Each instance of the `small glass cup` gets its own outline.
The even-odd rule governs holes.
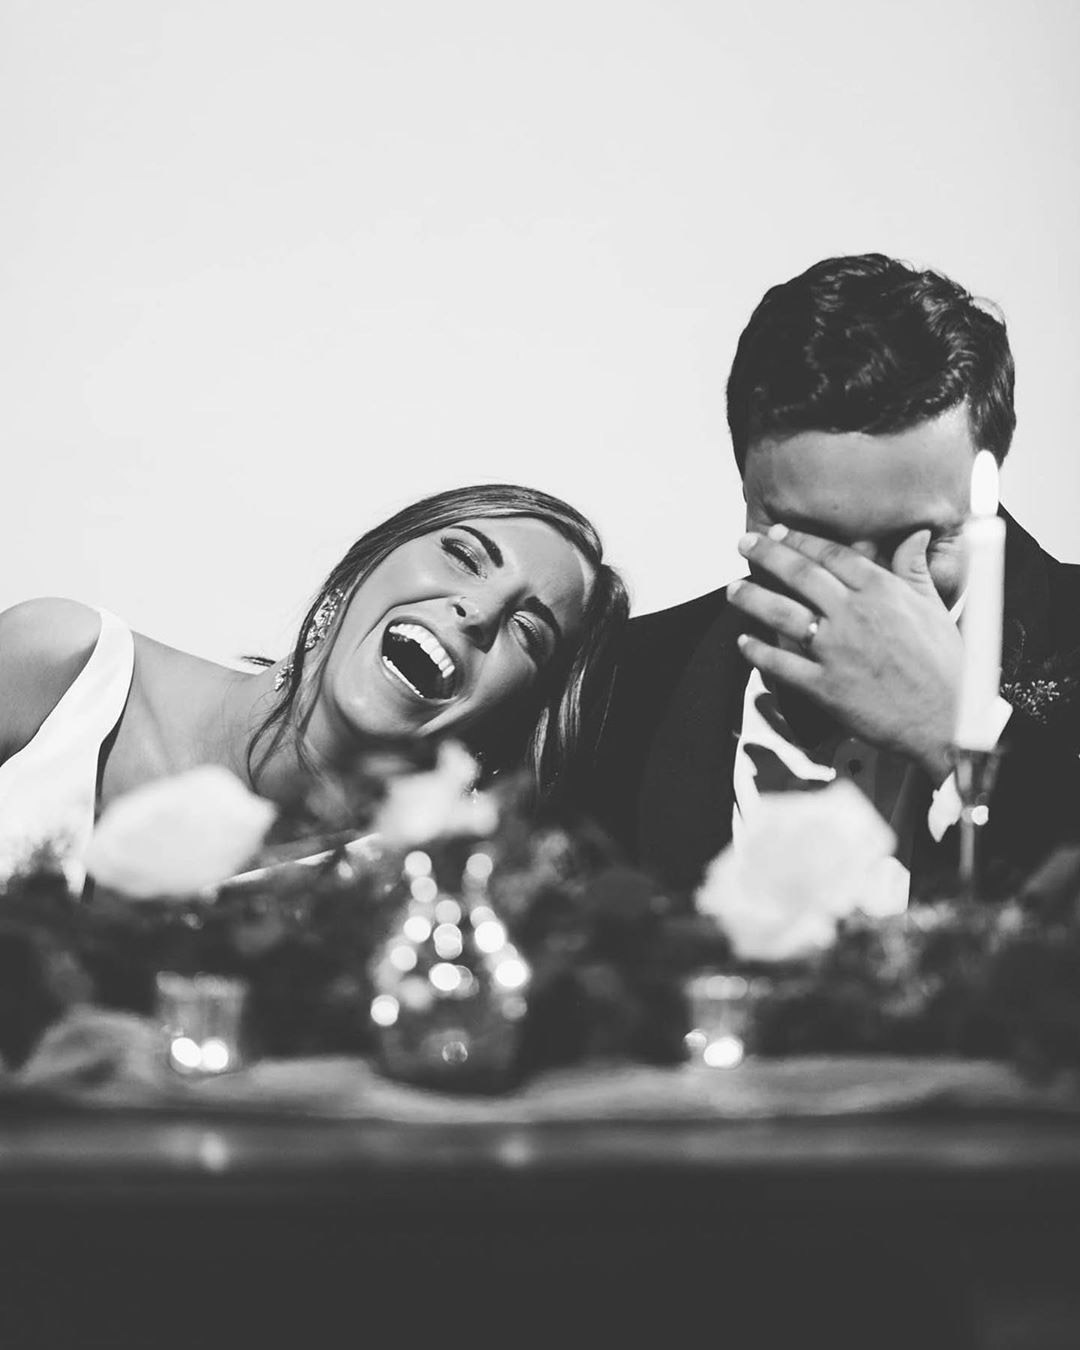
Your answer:
[[[162,1030],[166,1060],[170,1068],[186,1077],[205,1077],[233,1071],[243,1066],[245,1060],[242,1035],[244,1010],[248,991],[247,982],[241,979],[201,973],[190,976],[163,970],[156,978],[158,1020]]]
[[[684,1039],[690,1063],[711,1068],[731,1069],[739,1065],[753,1049],[753,1015],[755,999],[762,993],[762,978],[712,971],[707,971],[690,977],[685,984],[691,1026]]]

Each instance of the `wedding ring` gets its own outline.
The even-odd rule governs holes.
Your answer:
[[[817,616],[812,617],[802,638],[799,644],[803,652],[809,655],[820,626],[820,618]]]

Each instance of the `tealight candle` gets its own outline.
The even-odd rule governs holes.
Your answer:
[[[187,1076],[212,1076],[242,1067],[244,1058],[241,1042],[243,1012],[248,989],[244,980],[205,974],[186,976],[167,970],[156,975],[158,1017],[163,1033],[167,1063],[172,1070]]]
[[[760,978],[753,980],[738,974],[705,971],[691,976],[685,986],[688,1002],[691,1027],[683,1039],[690,1064],[727,1069],[738,1067],[745,1057],[752,1041],[753,1000],[764,983]]]
[[[962,672],[954,741],[959,748],[971,750],[992,750],[996,744],[999,727],[994,713],[999,693],[1001,663],[1005,539],[1005,521],[998,517],[998,467],[991,451],[978,451],[972,470],[970,513],[962,529],[962,543],[965,561],[966,589],[960,624],[964,647]]]

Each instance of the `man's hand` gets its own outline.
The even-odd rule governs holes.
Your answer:
[[[751,580],[729,584],[728,597],[742,612],[777,635],[777,646],[749,635],[739,638],[743,656],[763,673],[807,695],[852,734],[883,748],[903,753],[923,766],[936,785],[947,777],[962,658],[962,638],[935,588],[926,563],[931,531],[919,530],[898,545],[889,571],[850,547],[774,525],[767,536],[746,535],[739,549],[752,565],[776,578],[789,594],[783,595]]]

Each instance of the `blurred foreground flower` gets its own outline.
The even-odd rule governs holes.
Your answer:
[[[404,774],[392,780],[374,821],[374,831],[392,847],[407,847],[454,835],[483,837],[493,833],[498,823],[498,811],[491,795],[470,790],[480,770],[477,762],[459,742],[445,742],[439,749],[436,767],[432,771]]]
[[[738,850],[729,844],[708,868],[695,898],[699,911],[717,920],[731,941],[736,955],[745,960],[790,960],[829,946],[835,939],[837,920],[856,910],[877,918],[904,911],[907,900],[907,872],[892,854],[897,837],[860,790],[845,780],[814,791],[775,793],[762,796],[757,814],[740,839]]]
[[[250,792],[236,776],[221,766],[206,765],[148,784],[115,800],[103,813],[95,829],[87,854],[87,871],[99,884],[134,898],[189,895],[217,885],[239,871],[256,853],[276,816],[274,805]]]

